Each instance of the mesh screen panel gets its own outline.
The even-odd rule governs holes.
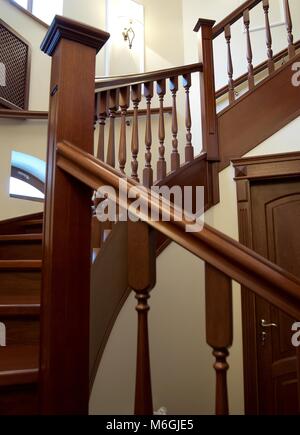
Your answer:
[[[27,43],[19,38],[16,34],[1,21],[0,24],[0,96],[9,102],[22,109],[27,109],[27,103],[26,99],[27,91],[28,64],[28,57],[30,56],[29,47]]]

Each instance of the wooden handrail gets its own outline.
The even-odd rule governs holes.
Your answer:
[[[24,119],[43,120],[47,120],[48,118],[48,112],[46,111],[38,111],[22,110],[18,110],[0,109],[0,118],[13,119]]]
[[[62,169],[87,186],[95,190],[104,185],[113,186],[118,192],[120,176],[126,180],[129,188],[134,187],[139,191],[140,199],[149,210],[154,208],[160,215],[164,212],[171,210],[172,222],[156,222],[148,220],[148,216],[141,216],[148,224],[181,246],[220,271],[251,290],[260,296],[295,318],[300,318],[300,281],[295,277],[269,261],[218,231],[205,224],[202,232],[194,233],[187,233],[184,228],[191,223],[186,221],[175,207],[163,199],[159,205],[151,203],[148,193],[132,180],[126,178],[119,172],[101,162],[89,154],[66,142],[60,142],[57,146],[58,157],[57,162],[58,167]],[[119,206],[127,208],[130,203],[128,198],[125,203],[118,199]]]
[[[255,76],[268,68],[268,61],[264,61],[255,67],[253,72]],[[274,56],[274,62],[276,63],[286,56],[288,56],[288,48],[282,50]],[[248,78],[248,73],[246,73],[234,80],[235,86],[239,86],[243,83],[247,82]],[[221,97],[227,93],[228,91],[228,85],[225,85],[225,86],[219,89],[216,93],[216,97],[217,99]],[[298,40],[295,44],[295,48],[296,50],[300,48],[300,40]]]
[[[226,26],[234,24],[237,21],[242,17],[245,10],[249,9],[249,10],[253,9],[256,5],[260,3],[262,0],[247,0],[241,5],[221,21],[214,26],[213,29],[213,38],[215,38],[221,34]]]
[[[196,72],[200,72],[204,69],[202,63],[197,63],[188,65],[145,73],[137,74],[126,75],[106,77],[96,77],[96,81],[95,86],[96,92],[104,91],[125,86],[141,84],[153,81],[161,80]]]

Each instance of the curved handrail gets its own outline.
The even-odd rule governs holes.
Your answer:
[[[119,76],[101,77],[96,77],[95,86],[96,92],[104,91],[124,86],[126,86],[146,83],[148,82],[166,79],[173,77],[190,73],[199,72],[203,71],[203,64],[201,63],[192,64],[178,67],[138,74],[123,75]]]
[[[157,222],[148,220],[146,216],[141,216],[143,220],[184,248],[260,296],[295,318],[300,318],[300,281],[295,277],[244,246],[209,226],[205,224],[202,231],[197,233],[186,233],[185,226],[190,223],[183,219],[174,206],[164,199],[158,204],[151,203],[148,192],[131,179],[124,178],[121,173],[113,169],[92,156],[69,143],[63,142],[57,144],[58,156],[57,165],[62,169],[86,185],[95,190],[104,185],[113,186],[118,192],[120,178],[123,177],[127,182],[129,187],[135,187],[139,192],[140,200],[148,210],[152,207],[161,214],[165,211],[171,210],[172,222]],[[131,200],[118,198],[118,202],[121,207],[127,207]]]

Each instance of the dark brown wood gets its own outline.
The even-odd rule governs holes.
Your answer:
[[[284,60],[288,55],[288,49],[284,49],[278,53],[273,57],[274,61],[275,64],[279,62]],[[265,61],[254,67],[254,76],[258,75],[260,73],[268,68],[268,61]],[[242,84],[247,81],[248,77],[248,73],[246,73],[235,79],[235,85],[236,87]],[[226,85],[218,90],[216,93],[216,99],[220,98],[228,92],[228,85]],[[295,50],[298,50],[300,47],[300,41],[295,42]]]
[[[227,371],[229,368],[227,361],[229,355],[228,348],[232,346],[233,338],[233,324],[232,301],[232,288],[231,279],[210,265],[206,263],[205,272],[206,294],[206,336],[207,342],[213,349],[213,354],[216,359],[214,366],[216,373],[216,390],[215,407],[216,415],[229,415],[227,379]]]
[[[296,278],[257,254],[216,230],[205,224],[201,232],[187,233],[185,228],[189,224],[168,201],[164,200],[161,204],[151,203],[151,210],[159,215],[171,212],[171,222],[148,220],[148,224],[200,258],[207,262],[220,271],[247,287],[260,296],[281,309],[293,317],[300,317],[300,301],[299,297],[300,287],[300,281]],[[84,184],[94,189],[104,185],[110,185],[118,191],[120,173],[102,163],[93,156],[68,143],[57,143],[58,157],[57,166]],[[128,187],[134,187],[138,191],[142,211],[150,208],[150,202],[148,192],[140,188],[134,180],[127,179]],[[127,208],[133,200],[116,197],[118,204]],[[135,213],[132,209],[132,213],[138,218],[148,219],[140,210]]]
[[[112,167],[115,167],[116,162],[115,153],[115,116],[117,109],[118,111],[119,103],[119,90],[110,90],[108,101],[109,99],[108,105],[110,122],[109,131],[109,136],[107,152],[107,156],[106,163]]]
[[[151,188],[153,184],[153,170],[151,162],[152,162],[152,154],[151,150],[152,144],[152,133],[151,110],[151,103],[154,93],[154,87],[153,82],[149,82],[144,84],[144,95],[146,99],[147,109],[146,129],[145,134],[146,153],[145,154],[145,167],[143,173],[143,185],[148,188]]]
[[[136,370],[135,410],[135,415],[153,415],[153,406],[151,380],[150,358],[148,328],[148,314],[149,308],[148,301],[150,297],[150,291],[154,288],[156,281],[156,254],[155,231],[142,222],[135,223],[128,221],[128,285],[134,290],[138,303],[136,308],[138,315],[137,363]]]
[[[233,76],[233,65],[231,51],[231,30],[230,25],[229,25],[225,27],[224,33],[227,45],[227,62],[228,82],[228,87],[229,103],[232,104],[235,100],[235,94]]]
[[[288,50],[289,58],[292,59],[295,55],[295,49],[293,31],[293,26],[290,8],[289,1],[290,0],[284,0],[284,9],[285,15],[286,27],[288,35]]]
[[[201,102],[202,132],[203,144],[203,148],[207,153],[208,160],[216,161],[219,160],[218,128],[216,113],[215,84],[214,75],[213,43],[212,30],[215,21],[207,20],[199,20],[195,30],[196,31],[200,31],[199,39],[200,43],[199,52],[199,59],[205,66],[200,76]]]
[[[274,59],[273,58],[272,41],[272,37],[270,24],[269,17],[269,0],[263,0],[263,8],[265,16],[266,37],[267,50],[268,62],[268,66],[269,74],[273,73],[275,69]]]
[[[248,9],[244,12],[243,17],[246,32],[247,44],[247,51],[248,71],[248,80],[249,90],[253,89],[255,84],[254,81],[254,70],[252,60],[253,62],[253,56],[251,43],[250,32],[250,13]]]
[[[172,134],[173,138],[172,142],[171,165],[171,171],[175,171],[179,169],[180,165],[180,155],[178,151],[178,125],[177,106],[177,102],[176,97],[177,99],[178,85],[178,77],[175,77],[170,79],[170,88],[172,95],[173,104],[172,111]]]
[[[139,143],[139,126],[138,113],[139,105],[141,101],[141,85],[133,85],[131,88],[131,97],[133,104],[134,109],[134,114],[132,132],[131,148],[132,156],[131,169],[132,167],[132,173],[131,175],[134,180],[139,181],[138,172],[139,163],[138,165]]]
[[[53,57],[50,93],[49,136],[47,159],[47,180],[46,187],[47,197],[45,215],[44,235],[41,340],[40,407],[41,414],[88,414],[89,392],[89,324],[90,314],[89,299],[90,289],[91,189],[76,181],[56,166],[56,144],[62,140],[68,140],[89,153],[93,153],[94,87],[95,55],[108,39],[109,34],[62,17],[56,17],[42,45],[42,50]],[[84,92],[77,91],[84,88]]]
[[[157,180],[163,180],[166,176],[167,171],[167,167],[165,157],[165,133],[164,110],[163,112],[164,104],[164,99],[166,92],[166,80],[165,79],[157,81],[157,94],[159,98],[160,109],[159,114],[159,129],[158,133],[159,145],[159,159],[157,163]]]
[[[294,59],[289,61],[281,68],[256,86],[254,92],[249,92],[238,99],[235,103],[218,114],[220,148],[221,156],[221,162],[219,168],[221,170],[228,166],[231,160],[235,158],[239,158],[244,155],[296,118],[300,113],[299,107],[300,87],[295,87],[291,86],[292,77],[294,73],[291,68],[294,61],[300,61],[299,53]],[[249,113],[251,113],[251,122],[249,122]],[[263,110],[257,109],[263,106]]]
[[[47,120],[48,118],[48,112],[44,111],[34,111],[16,110],[0,109],[0,118],[17,119],[28,119]]]
[[[159,80],[165,80],[175,76],[179,76],[188,73],[192,73],[201,72],[203,69],[203,65],[200,63],[196,63],[194,64],[161,70],[145,73],[120,76],[108,78],[109,77],[96,77],[96,82],[95,86],[97,91],[107,90],[131,85],[142,84],[149,82],[153,82]]]
[[[97,154],[97,158],[103,161],[104,161],[105,157],[105,132],[106,120],[108,116],[108,93],[104,91],[105,92],[98,93],[97,95],[96,106],[96,114],[99,124],[99,136]]]
[[[236,172],[240,240],[247,246],[255,249],[277,262],[284,268],[297,273],[297,265],[299,261],[297,253],[297,232],[293,231],[293,222],[297,222],[296,203],[296,197],[300,187],[300,153],[289,153],[279,155],[255,157],[236,160],[234,164]],[[293,321],[245,288],[242,289],[242,296],[244,359],[245,398],[245,414],[286,413],[297,413],[297,375],[295,349],[291,347],[291,325]],[[262,318],[271,319],[277,323],[278,327],[270,333],[268,329],[262,330],[260,324]],[[283,217],[285,224],[280,226],[280,209],[285,206]],[[280,240],[284,240],[284,264],[279,244]],[[274,242],[273,231],[276,231],[276,250],[278,254],[274,257]],[[270,206],[275,217],[268,221]],[[261,385],[259,381],[263,377],[265,382]],[[276,397],[272,394],[275,388],[277,392]],[[264,332],[264,343],[260,340]],[[274,389],[269,387],[274,381]],[[271,203],[280,206],[274,208]],[[288,207],[292,207],[288,213]],[[272,380],[269,378],[272,372]],[[254,215],[255,221],[251,220]],[[263,374],[264,366],[266,370]]]
[[[183,76],[183,86],[185,90],[186,95],[185,118],[185,123],[187,132],[186,133],[185,159],[186,164],[187,163],[193,161],[194,157],[194,150],[192,142],[192,135],[191,131],[192,125],[191,108],[190,103],[190,90],[192,83],[191,78],[191,74],[188,74]]]
[[[119,147],[119,167],[121,172],[125,175],[125,169],[127,158],[127,153],[126,130],[126,121],[127,111],[130,104],[130,87],[125,87],[120,89],[120,96],[121,118],[120,138]]]
[[[232,12],[220,22],[214,26],[213,31],[213,38],[215,38],[221,34],[224,30],[226,26],[231,25],[232,25],[242,17],[245,10],[247,9],[251,10],[252,9],[262,1],[263,0],[246,0],[245,2],[240,5],[237,9]]]

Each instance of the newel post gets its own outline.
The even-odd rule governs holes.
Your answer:
[[[218,127],[216,109],[215,84],[213,49],[213,27],[216,21],[204,19],[199,19],[194,29],[194,31],[199,33],[199,62],[203,62],[203,70],[200,74],[201,105],[202,117],[202,127],[203,147],[207,154],[208,160],[215,161],[219,160]]]
[[[89,397],[89,309],[91,247],[91,203],[92,191],[57,167],[56,145],[60,140],[68,141],[89,153],[93,153],[94,119],[95,60],[96,54],[108,39],[109,34],[63,17],[56,16],[41,46],[42,51],[52,57],[52,63],[47,161],[46,198],[44,221],[43,275],[42,282],[41,321],[40,399],[40,413],[45,414],[87,414]]]
[[[216,386],[215,409],[216,415],[229,415],[228,397],[227,374],[229,367],[227,360],[229,353],[228,349],[232,346],[233,338],[233,329],[232,284],[231,279],[223,273],[206,263],[205,270],[206,292],[206,337],[208,345],[212,347],[215,359],[214,368],[216,372]]]

